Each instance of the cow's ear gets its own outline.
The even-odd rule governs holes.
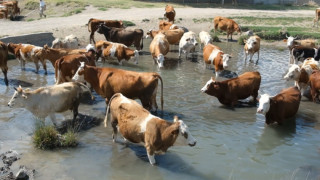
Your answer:
[[[172,136],[173,135],[175,135],[179,134],[179,125],[175,124],[174,123],[171,131]]]
[[[283,39],[283,42],[287,42],[287,39]]]
[[[175,115],[174,118],[174,122],[178,122],[178,116]]]

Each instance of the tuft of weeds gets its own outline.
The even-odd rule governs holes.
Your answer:
[[[126,20],[122,21],[124,26],[126,27],[131,26],[135,26],[136,24],[130,21],[124,21]]]
[[[98,10],[103,11],[107,11],[107,8],[103,7],[99,7]]]

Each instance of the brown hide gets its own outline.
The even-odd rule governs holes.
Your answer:
[[[211,56],[212,51],[216,50],[220,50],[221,51],[221,48],[217,46],[211,44],[207,44],[203,49],[203,58],[205,63],[207,64],[211,64],[211,61],[209,60],[210,54]],[[219,72],[225,69],[223,67],[223,62],[222,55],[225,53],[221,52],[219,52],[216,57],[213,61],[214,67],[215,67],[215,71]]]
[[[309,78],[310,80],[311,93],[313,101],[314,102],[316,102],[320,100],[319,98],[320,92],[320,71],[318,70],[314,71],[313,71]]]
[[[258,95],[258,91],[260,86],[261,81],[261,77],[259,72],[246,72],[239,76],[239,77],[219,82],[215,81],[210,84],[208,88],[205,92],[206,94],[217,97],[219,101],[221,104],[234,106],[237,102],[239,100],[247,98],[250,96],[253,96],[255,102]]]
[[[160,32],[164,34],[167,39],[169,43],[169,44],[173,45],[175,44],[179,44],[180,40],[184,33],[185,32],[181,29],[172,29],[168,30],[151,30],[147,32],[147,36],[148,34],[152,39]]]
[[[59,84],[65,82],[70,82],[72,78],[76,72],[80,65],[80,62],[84,62],[89,65],[95,66],[95,59],[94,52],[90,51],[84,54],[73,54],[64,56],[57,60],[56,59],[55,66],[55,72],[56,84]]]
[[[241,33],[241,30],[239,26],[236,22],[231,19],[225,18],[226,17],[216,16],[213,21],[214,25],[215,33],[217,29],[228,32],[227,33],[227,40],[230,34],[231,36],[231,41],[232,39],[232,35],[234,32],[238,32]]]
[[[169,20],[167,21],[174,23],[174,20],[176,13],[173,7],[174,6],[168,5],[167,4],[165,8],[165,12],[164,16]]]
[[[161,20],[159,23],[159,30],[169,30],[170,28],[170,27],[174,24],[166,21]]]
[[[266,124],[270,124],[276,122],[281,125],[284,121],[284,120],[293,116],[297,113],[300,103],[301,97],[301,93],[297,87],[291,87],[281,91],[280,93],[270,99],[270,108],[268,112],[266,114]]]
[[[4,81],[7,87],[8,85],[8,81],[7,74],[8,68],[7,64],[8,56],[8,48],[6,44],[0,41],[0,67],[4,75]]]
[[[89,83],[98,94],[105,98],[107,104],[110,99],[115,93],[121,93],[125,96],[131,99],[140,99],[144,108],[150,110],[153,102],[157,109],[156,100],[156,95],[158,84],[158,80],[162,81],[161,82],[161,109],[163,109],[163,85],[161,76],[157,73],[141,72],[137,72],[118,69],[112,68],[104,68],[89,66],[85,65],[84,70],[80,70],[78,73],[80,75],[84,74],[84,79]]]

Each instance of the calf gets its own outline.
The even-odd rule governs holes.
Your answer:
[[[173,22],[174,24],[174,20],[176,13],[173,7],[174,6],[168,5],[166,5],[165,10],[164,17],[168,19],[169,22]]]
[[[291,87],[281,91],[280,93],[275,96],[271,97],[271,96],[267,94],[263,94],[259,100],[259,106],[257,110],[257,113],[265,115],[266,119],[266,124],[271,124],[275,122],[277,122],[280,126],[280,124],[284,123],[285,119],[292,117],[296,114],[299,108],[301,98],[301,94],[298,88],[296,87]]]
[[[89,65],[95,66],[95,49],[90,43],[87,47],[87,52],[84,54],[73,54],[64,56],[56,61],[55,64],[55,74],[56,84],[58,84],[71,81],[72,78],[79,67],[80,66],[80,62],[85,62]]]
[[[109,27],[103,24],[100,24],[98,28],[97,32],[104,35],[107,41],[121,43],[127,46],[131,46],[133,43],[137,50],[142,50],[143,48],[143,34],[144,34],[142,29],[137,29],[131,30],[120,28]],[[141,41],[141,45],[140,43]]]
[[[8,81],[7,74],[8,68],[7,64],[8,56],[8,48],[6,44],[0,41],[0,67],[4,75],[4,81],[7,87],[8,85]]]
[[[156,111],[158,107],[156,101],[156,97],[158,86],[158,80],[162,81],[161,82],[161,108],[163,111],[163,85],[161,76],[157,73],[140,72],[128,71],[119,69],[111,68],[101,68],[92,66],[88,66],[82,61],[78,70],[72,80],[83,82],[88,82],[95,91],[104,98],[107,104],[111,97],[116,93],[121,93],[127,97],[133,99],[140,99],[141,103],[145,109]]]
[[[108,119],[107,118],[110,109],[111,117],[111,123],[113,130],[112,138],[115,143],[117,138],[118,128],[122,136],[127,140],[133,143],[141,143],[145,146],[150,164],[154,165],[156,162],[154,156],[156,154],[162,154],[166,152],[169,147],[183,145],[196,146],[196,140],[191,134],[187,125],[181,120],[179,120],[177,116],[174,117],[174,121],[173,123],[152,115],[138,103],[135,101],[127,98],[120,93],[116,93],[110,100],[109,104],[107,109],[106,116],[104,123],[106,128]]]
[[[302,61],[302,62],[306,59],[311,57],[318,61],[319,61],[320,57],[320,48],[312,48],[300,46],[296,46],[292,48],[291,52],[292,58],[290,59],[290,63],[292,63],[294,59],[294,64],[298,64],[298,61]]]
[[[239,76],[239,77],[223,81],[215,81],[213,78],[209,80],[206,84],[201,90],[203,92],[209,95],[217,97],[220,103],[226,105],[231,105],[233,108],[235,104],[236,105],[238,100],[248,98],[249,96],[253,96],[253,101],[255,102],[258,95],[258,91],[260,86],[261,81],[261,77],[259,72],[246,72]]]
[[[188,55],[190,52],[194,52],[195,48],[198,44],[197,40],[196,35],[194,32],[190,31],[188,32],[183,34],[183,35],[179,43],[179,60],[181,57],[181,52],[185,53],[186,55],[186,60],[188,56]]]
[[[164,56],[169,52],[169,43],[165,37],[165,35],[161,33],[158,33],[155,37],[150,44],[150,51],[155,63],[157,63],[160,69],[161,67],[162,69],[165,58]]]
[[[212,45],[213,44],[209,44],[205,46],[203,50],[203,56],[205,64],[209,65],[211,68],[211,64],[214,65],[216,74],[216,80],[219,76],[221,71],[222,72],[226,67],[227,69],[228,65],[229,59],[232,57],[228,54],[225,54],[221,49],[220,47]]]
[[[109,27],[122,28],[123,28],[123,23],[122,21],[112,20],[102,20],[91,18],[90,18],[88,22],[88,30],[90,33],[89,40],[91,44],[92,40],[94,44],[96,43],[94,39],[94,35],[95,31],[99,30],[98,29],[98,26],[103,23],[104,24]]]
[[[64,112],[68,110],[73,110],[73,123],[78,115],[78,110],[79,102],[81,95],[84,91],[90,91],[86,86],[80,83],[74,82],[68,82],[62,84],[45,87],[42,87],[32,91],[28,89],[23,90],[21,87],[15,88],[15,92],[8,104],[9,108],[14,106],[20,108],[25,108],[31,112],[36,117],[44,119],[49,115],[53,124],[57,126],[55,115],[55,113],[60,113]]]
[[[314,28],[316,24],[317,28],[319,24],[318,23],[320,15],[320,8],[317,8],[315,11],[315,18],[313,20],[313,26]]]
[[[117,59],[120,65],[122,65],[123,60],[125,60],[127,61],[133,57],[134,57],[134,63],[137,64],[138,64],[138,62],[139,54],[137,50],[133,50],[122,44],[118,43],[114,43],[106,41],[99,41],[96,43],[97,53],[97,59],[101,56],[103,63],[105,60],[106,59]]]
[[[320,71],[318,70],[314,71],[313,71],[309,78],[310,82],[311,91],[310,91],[311,93],[311,97],[312,95],[313,102],[316,102],[320,100],[320,96],[319,98],[320,92]]]
[[[209,44],[210,43],[212,43],[212,37],[208,32],[202,31],[199,33],[200,44],[199,44],[200,46],[200,50],[201,48],[202,43],[204,46],[205,46]]]
[[[64,39],[60,40],[62,39],[56,38],[52,43],[52,48],[58,48],[73,49],[77,49],[79,45],[79,41],[78,38],[73,35],[68,35],[70,36],[66,36]]]
[[[230,35],[232,41],[232,34],[235,32],[239,32],[241,35],[241,31],[240,27],[234,20],[219,16],[216,16],[213,21],[214,25],[214,28],[215,34],[218,29],[228,32],[227,33],[227,38],[228,40]]]
[[[256,62],[257,64],[259,60],[260,43],[260,37],[256,35],[255,36],[251,36],[248,40],[246,40],[244,48],[245,56],[245,61],[247,58],[248,53],[250,56],[250,61],[252,61],[253,54],[254,55],[257,51],[258,57],[258,58]]]

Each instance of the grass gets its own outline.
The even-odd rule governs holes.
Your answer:
[[[198,19],[194,18],[192,19],[194,23],[198,23],[211,22],[209,23],[213,22],[213,18],[204,18]]]
[[[74,14],[78,14],[82,12],[82,11],[86,9],[83,7],[79,8],[77,8],[68,12],[67,12],[61,16],[65,17],[70,16]]]
[[[232,17],[227,17],[235,20],[238,24],[257,25],[261,25],[261,22],[263,22],[263,25],[266,26],[282,25],[285,26],[300,26],[306,22],[310,22],[311,23],[313,19],[312,17],[263,17],[245,16],[236,16]]]
[[[36,19],[32,18],[30,18],[26,20],[28,21],[26,22],[34,21]]]
[[[242,35],[244,36],[240,36],[238,39],[238,44],[241,45],[245,45],[244,39],[245,40],[246,40],[250,37],[246,35]]]
[[[135,26],[136,24],[130,21],[123,20],[125,21],[122,21],[124,26],[126,27],[131,26]]]
[[[43,149],[41,150],[53,149],[63,147],[74,147],[78,145],[76,133],[73,132],[75,131],[70,130],[66,133],[64,135],[60,135],[56,129],[52,126],[46,126],[39,124],[37,124],[34,133],[33,138],[33,142],[36,148]]]
[[[98,10],[103,11],[107,11],[107,8],[103,7],[99,7]]]

